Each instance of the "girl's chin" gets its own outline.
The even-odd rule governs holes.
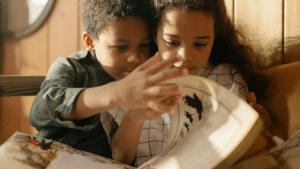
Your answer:
[[[192,68],[190,69],[186,69],[188,70],[188,74],[191,75],[195,75],[197,72],[196,68]]]

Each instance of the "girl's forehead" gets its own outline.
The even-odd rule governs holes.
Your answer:
[[[162,16],[161,21],[167,23],[172,24],[176,24],[176,23],[181,24],[190,23],[195,24],[195,26],[200,23],[207,24],[214,23],[214,19],[213,16],[201,11],[194,10],[186,11],[175,9],[173,10],[169,10]]]
[[[161,21],[158,27],[158,31],[163,31],[163,34],[168,34],[181,36],[196,37],[209,36],[212,40],[214,36],[214,20],[212,16],[200,11],[191,11],[173,10],[168,11],[163,17],[162,15]]]

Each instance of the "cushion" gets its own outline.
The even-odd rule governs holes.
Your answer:
[[[264,71],[263,74],[265,74],[269,80],[269,84],[264,93],[266,97],[258,97],[258,103],[264,106],[270,113],[273,123],[272,127],[274,135],[278,136],[284,140],[286,140],[296,131],[300,129],[300,62],[294,62],[292,63],[275,66]]]

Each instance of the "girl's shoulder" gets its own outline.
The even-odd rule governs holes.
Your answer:
[[[208,63],[203,66],[203,67],[196,75],[204,77],[207,77],[211,75],[220,76],[229,76],[233,75],[237,73],[237,69],[233,64],[229,63],[222,63],[216,66],[211,64],[209,61]]]
[[[244,99],[246,98],[248,91],[248,87],[246,82],[233,64],[229,63],[222,63],[216,66],[209,63],[208,63],[195,75],[199,76],[204,77],[217,83],[223,86],[229,90],[232,91]]]

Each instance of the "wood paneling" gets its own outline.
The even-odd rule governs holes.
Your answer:
[[[2,62],[1,73],[4,75],[46,75],[47,72],[52,62],[59,57],[65,57],[76,51],[80,48],[79,37],[81,35],[79,15],[79,0],[57,0],[57,1],[51,15],[44,25],[40,29],[30,36],[15,40],[9,39],[4,42],[4,56]],[[35,134],[36,130],[28,124],[28,118],[31,106],[35,96],[28,96],[26,97],[0,97],[0,145],[16,131],[18,131],[30,134]]]
[[[78,50],[79,38],[80,21],[78,18],[79,9],[78,6],[79,0],[59,0],[56,5],[53,11],[51,18],[49,19],[50,25],[50,37],[49,44],[50,48],[49,52],[50,56],[49,60],[50,64],[59,57],[64,57],[68,56]]]
[[[227,10],[228,15],[233,19],[234,9],[234,0],[225,0],[225,3]]]
[[[287,0],[285,1],[284,12],[285,17],[284,22],[284,47],[285,45],[284,52],[284,59],[285,63],[288,63],[296,61],[300,61],[300,1],[298,0]]]
[[[268,57],[268,64],[277,65],[283,63],[283,54],[277,51],[273,51],[274,47],[281,47],[282,43],[281,42],[283,33],[282,26],[282,18],[283,18],[282,14],[283,0],[263,0],[265,1],[257,0],[235,0],[235,15],[234,13],[235,21],[236,25],[242,25],[242,27],[246,32],[251,41],[253,41],[254,45],[264,52],[265,56]]]

